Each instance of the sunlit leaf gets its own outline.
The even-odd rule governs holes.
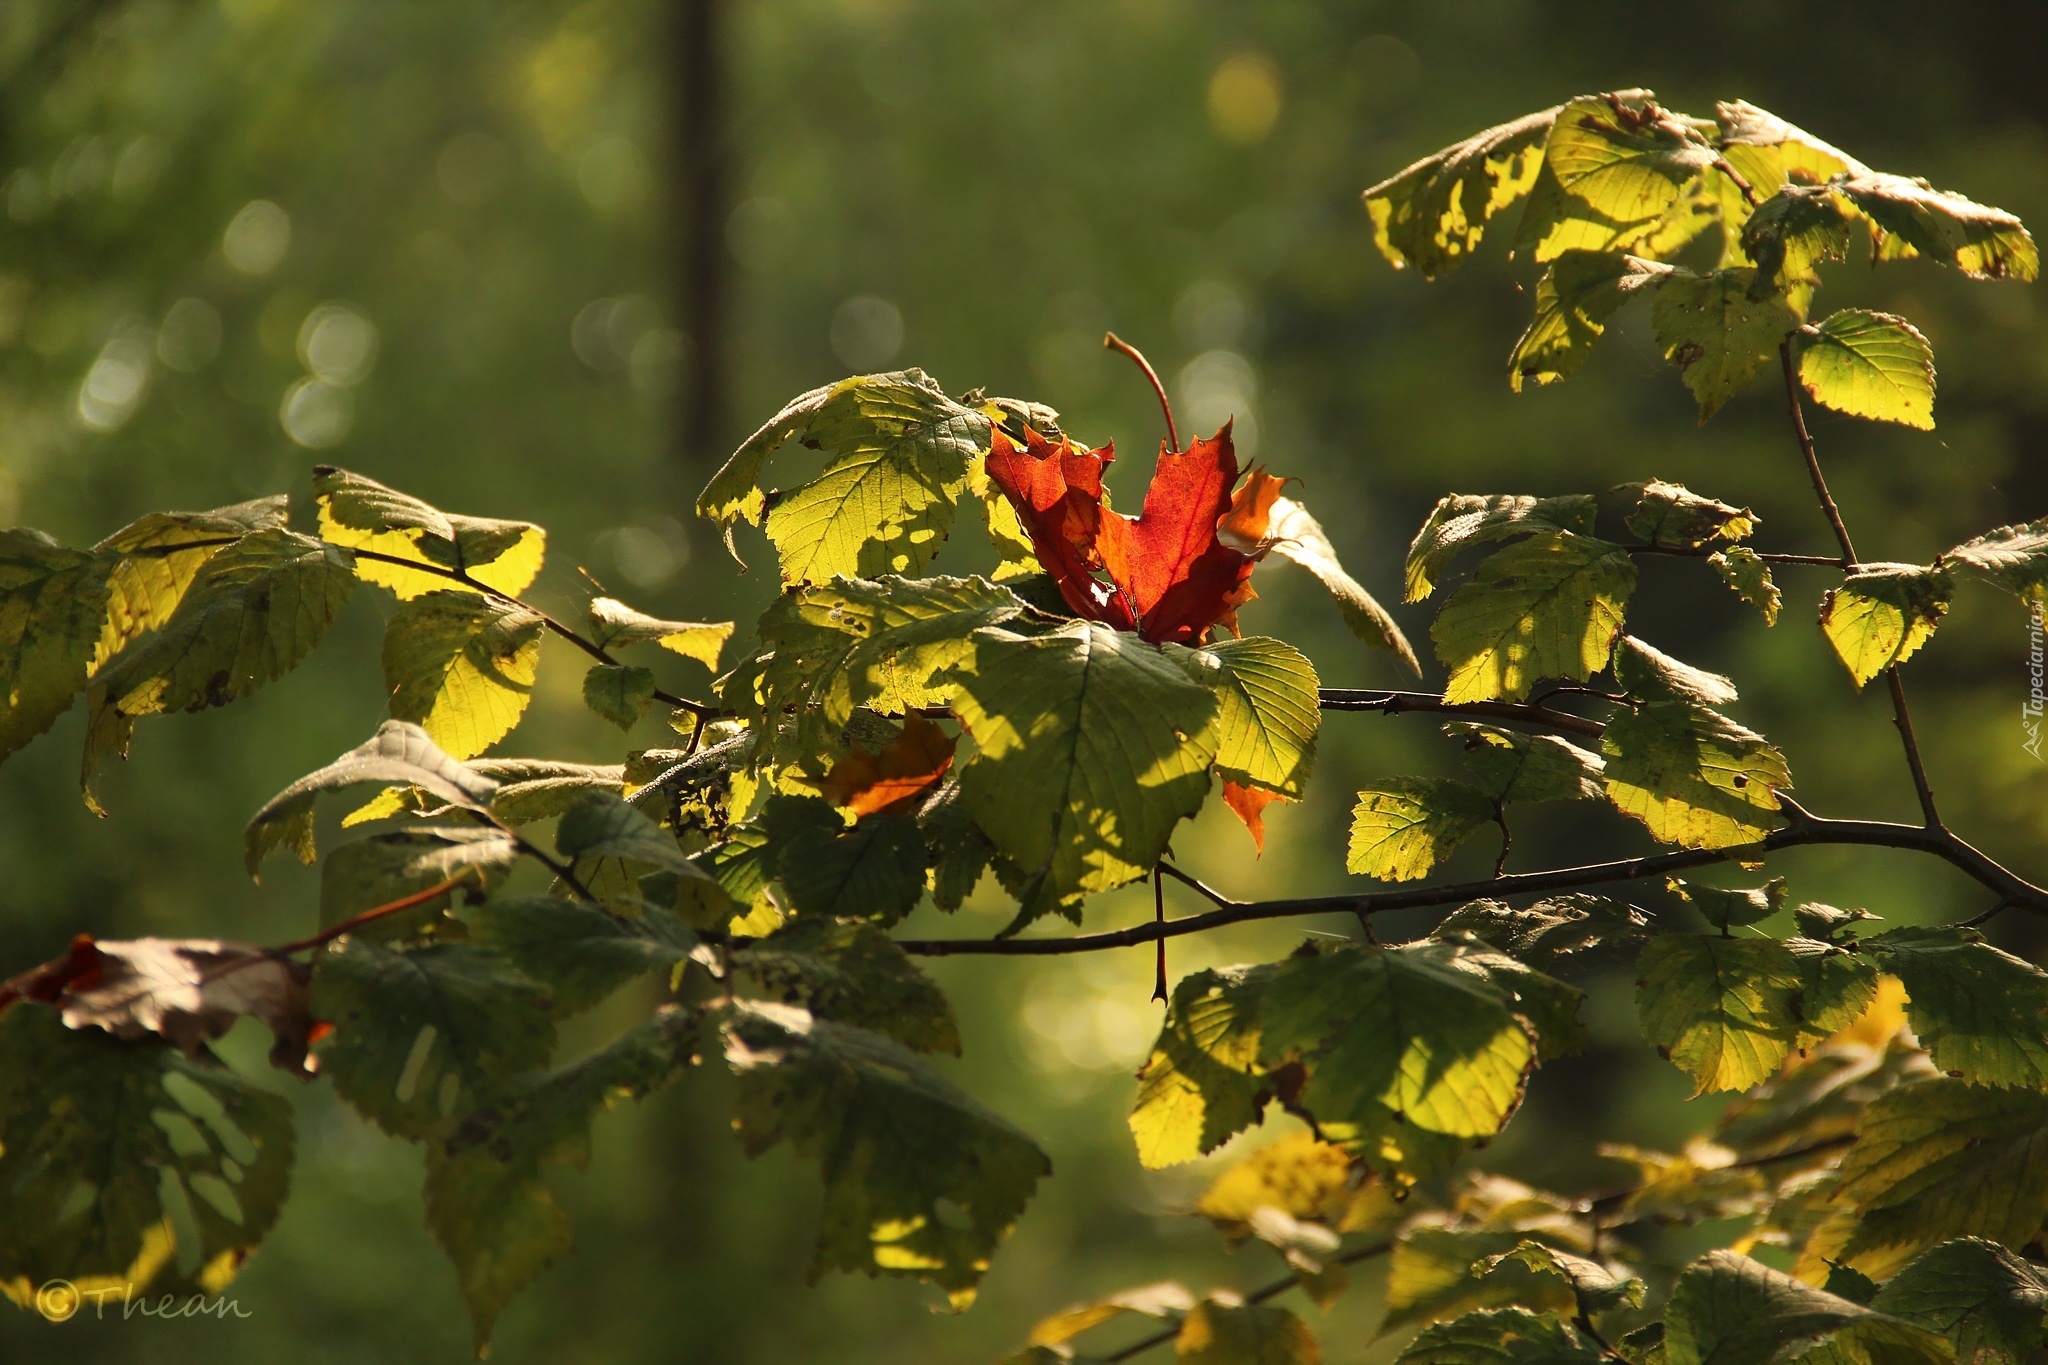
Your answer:
[[[1481,496],[1452,494],[1439,501],[1409,547],[1405,571],[1405,601],[1416,602],[1429,596],[1456,553],[1465,546],[1526,535],[1565,532],[1588,537],[1594,528],[1597,504],[1592,495],[1570,495],[1548,498],[1513,495]]]
[[[1801,318],[1782,294],[1773,292],[1756,297],[1753,288],[1755,271],[1737,267],[1702,276],[1676,270],[1658,289],[1653,311],[1657,340],[1667,358],[1682,368],[1685,383],[1699,403],[1703,423],[1762,368],[1775,361],[1780,341],[1799,326]]]
[[[1413,266],[1429,279],[1457,265],[1476,248],[1487,220],[1528,192],[1542,163],[1543,145],[1558,109],[1552,108],[1491,128],[1421,160],[1363,192],[1377,247],[1396,268]]]
[[[1536,802],[1589,799],[1604,799],[1603,762],[1598,755],[1555,736],[1528,734],[1470,722],[1457,722],[1444,726],[1446,735],[1461,741],[1467,766],[1478,779],[1480,790],[1493,801]]]
[[[1763,615],[1767,626],[1775,625],[1781,606],[1781,595],[1773,580],[1768,565],[1753,551],[1744,545],[1708,556],[1708,563],[1715,568],[1725,585],[1746,603],[1755,608]]]
[[[1741,541],[1753,534],[1761,518],[1750,510],[1696,494],[1680,485],[1653,479],[1644,483],[1624,485],[1615,491],[1633,493],[1637,503],[1625,519],[1628,529],[1649,544],[1697,550],[1713,543]]]
[[[1764,739],[1709,708],[1684,700],[1654,700],[1612,718],[1602,740],[1608,795],[1622,811],[1643,821],[1657,839],[1690,847],[1725,847],[1755,841],[1775,826],[1780,803],[1775,790],[1791,787],[1790,775],[1782,755]]]
[[[986,452],[991,427],[986,414],[953,401],[921,370],[848,378],[797,397],[742,444],[698,497],[698,512],[722,526],[730,549],[733,526],[742,519],[759,526],[765,514],[767,534],[779,549],[784,582],[823,584],[836,576],[869,577],[885,573],[914,573],[928,563],[949,531],[973,458]],[[831,453],[821,476],[770,502],[760,480],[769,457],[791,440]]]
[[[1974,202],[1958,194],[1934,189],[1924,181],[1861,169],[1839,183],[1839,192],[1859,209],[1880,232],[1897,237],[1909,251],[1888,251],[1880,241],[1880,255],[1887,260],[1914,253],[1952,266],[1973,279],[2031,282],[2038,277],[2039,257],[2035,243],[2018,218],[2006,211]]]
[[[704,623],[663,620],[648,616],[614,599],[600,596],[592,600],[589,606],[592,642],[607,650],[615,645],[651,642],[699,662],[715,673],[718,669],[721,650],[735,629],[734,622]]]
[[[1646,1036],[1666,1056],[1695,1080],[1695,1095],[1724,1090],[1746,1090],[1768,1077],[1788,1056],[1798,1029],[1798,997],[1803,980],[1798,961],[1780,941],[1765,939],[1739,939],[1665,934],[1646,943],[1638,970],[1637,1006]]]
[[[1646,90],[1576,98],[1557,112],[1545,149],[1543,167],[1516,233],[1517,247],[1532,246],[1535,261],[1552,261],[1571,249],[1611,252],[1629,248],[1663,229],[1688,185],[1716,159],[1714,150],[1691,121],[1660,108]]]
[[[361,579],[390,589],[403,600],[449,587],[455,574],[502,594],[515,597],[533,583],[545,555],[545,530],[533,524],[444,513],[424,502],[359,475],[330,466],[317,466],[313,472],[321,538],[334,544],[365,551],[356,568]],[[371,557],[384,556],[421,565],[417,570]]]
[[[1324,529],[1299,501],[1279,496],[1271,503],[1262,541],[1266,549],[1304,567],[1317,578],[1338,605],[1339,612],[1354,636],[1401,659],[1413,672],[1421,672],[1413,650],[1397,623],[1378,601],[1345,571]],[[1219,539],[1232,544],[1219,527]]]
[[[1821,629],[1859,687],[1890,667],[1906,660],[1930,637],[1948,607],[1954,590],[1953,577],[1946,568],[1898,564],[1864,564],[1823,598],[1820,616]]]
[[[1139,1075],[1139,1095],[1129,1121],[1141,1163],[1153,1169],[1184,1162],[1208,1153],[1257,1120],[1264,1103],[1256,1073],[1259,1047],[1258,1001],[1275,968],[1267,966],[1202,970],[1182,978],[1175,986],[1162,1031]]]
[[[1450,778],[1405,777],[1386,779],[1360,792],[1353,810],[1346,870],[1388,881],[1414,880],[1426,875],[1478,829],[1493,822],[1493,804],[1479,788]]]
[[[287,497],[278,495],[200,513],[149,513],[93,547],[96,554],[120,557],[111,575],[106,620],[91,664],[94,671],[141,633],[164,625],[203,564],[226,544],[256,530],[283,528],[287,518]]]
[[[1244,1303],[1235,1297],[1212,1296],[1195,1305],[1182,1323],[1175,1347],[1177,1361],[1184,1365],[1321,1365],[1321,1348],[1307,1325],[1289,1309]]]
[[[1522,700],[1542,678],[1584,681],[1606,665],[1610,648],[1621,629],[1625,605],[1636,584],[1636,568],[1622,548],[1594,538],[1558,532],[1519,542],[1481,562],[1470,580],[1449,595],[1431,631],[1439,658],[1451,669],[1444,700],[1455,703],[1496,699]]]
[[[458,759],[472,757],[502,739],[517,724],[530,700],[545,622],[538,615],[498,599],[465,592],[436,590],[412,596],[401,604],[387,623],[383,649],[383,665],[393,719],[418,723],[444,752]]]
[[[1589,250],[1563,252],[1537,281],[1533,318],[1511,352],[1508,363],[1511,389],[1519,394],[1525,383],[1548,384],[1568,377],[1582,366],[1611,316],[1638,293],[1656,293],[1667,284],[1674,268],[1628,255]]]
[[[1213,643],[1202,651],[1222,666],[1214,687],[1221,706],[1216,724],[1219,746],[1214,763],[1225,776],[1297,800],[1303,793],[1313,762],[1320,717],[1317,676],[1311,661],[1286,643],[1264,636]]]
[[[1923,335],[1902,317],[1858,309],[1843,309],[1831,315],[1806,336],[1800,352],[1799,375],[1805,388],[1818,402],[1853,416],[1897,422],[1920,429],[1932,430],[1935,377],[1931,348]]]

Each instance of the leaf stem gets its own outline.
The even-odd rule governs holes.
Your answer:
[[[1181,449],[1175,421],[1166,392],[1155,370],[1141,352],[1111,332],[1105,332],[1104,347],[1118,351],[1132,360],[1141,370],[1152,386],[1161,408],[1167,430],[1168,447],[1176,452]]]
[[[1452,703],[1435,694],[1418,692],[1319,688],[1319,705],[1325,711],[1375,711],[1390,715],[1411,712],[1441,714],[1509,721],[1598,739],[1605,731],[1602,723],[1536,704],[1491,701]]]
[[[1176,1322],[1165,1329],[1101,1358],[1108,1365],[1117,1365],[1175,1339],[1180,1333],[1180,1324]],[[1329,1258],[1324,1265],[1354,1265],[1389,1253],[1395,1244],[1392,1240],[1360,1248]],[[1276,1280],[1244,1296],[1245,1304],[1261,1304],[1279,1295],[1300,1283],[1298,1275],[1291,1274],[1283,1279]]]

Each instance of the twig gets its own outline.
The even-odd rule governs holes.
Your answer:
[[[1725,848],[1691,849],[1552,870],[1510,874],[1482,881],[1338,895],[1223,904],[1213,911],[1101,933],[1050,938],[898,940],[898,946],[912,955],[1056,955],[1122,948],[1245,922],[1345,912],[1364,918],[1399,910],[1460,904],[1480,898],[1540,893],[1652,878],[1727,861],[1752,861],[1780,849],[1809,846],[1885,847],[1933,854],[2029,913],[2048,915],[2048,891],[2024,880],[1944,828],[1885,822],[1818,818],[1800,810],[1788,825],[1751,844]]]
[[[1858,566],[1858,558],[1840,511],[1832,497],[1819,464],[1814,444],[1805,422],[1793,354],[1793,336],[1788,334],[1780,343],[1781,366],[1785,384],[1789,416],[1818,501],[1835,534],[1842,551],[1842,567],[1852,574]],[[1896,724],[1922,814],[1928,828],[1941,829],[1941,822],[1915,735],[1903,684],[1896,663],[1885,670]]]
[[[1319,705],[1325,711],[1375,711],[1390,715],[1411,712],[1440,714],[1511,722],[1570,733],[1597,739],[1605,732],[1602,723],[1535,704],[1491,701],[1452,703],[1435,694],[1417,692],[1320,688]]]
[[[450,569],[427,562],[355,547],[339,547],[346,549],[356,557],[442,577],[462,584],[477,592],[517,607],[539,617],[548,630],[600,662],[616,666],[618,661],[605,649],[549,614],[517,597],[484,584],[460,569]],[[656,688],[653,693],[654,699],[699,717],[718,718],[732,714],[723,708],[693,700]]]
[[[1169,448],[1176,451],[1181,449],[1174,418],[1166,392],[1155,370],[1140,351],[1111,332],[1105,334],[1103,343],[1106,348],[1118,351],[1132,360],[1141,370],[1152,386],[1161,408],[1167,430]]]
[[[1117,1365],[1176,1338],[1180,1331],[1180,1324],[1176,1323],[1167,1328],[1102,1358],[1106,1365]],[[1360,1248],[1329,1258],[1324,1265],[1353,1265],[1389,1253],[1396,1243],[1389,1241]],[[1299,1276],[1291,1274],[1243,1296],[1246,1304],[1261,1304],[1300,1284]]]
[[[1753,552],[1759,560],[1770,563],[1809,565],[1845,569],[1851,567],[1839,556],[1831,556],[1770,552]],[[1645,544],[1624,546],[1626,553],[1698,558],[1709,557],[1721,547],[1705,546],[1695,548]]]
[[[1236,904],[1232,899],[1162,859],[1157,866],[1167,874],[1186,885],[1218,906],[1226,906]]]
[[[1163,935],[1156,940],[1156,964],[1155,983],[1151,999],[1163,1003],[1168,1002],[1166,948],[1166,940]],[[1160,865],[1155,863],[1151,877],[1155,898],[1155,924],[1164,925],[1166,921],[1164,903],[1163,876]]]

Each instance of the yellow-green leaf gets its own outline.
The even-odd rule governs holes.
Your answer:
[[[1673,275],[1673,268],[1626,254],[1574,249],[1560,254],[1537,282],[1533,318],[1511,351],[1508,364],[1511,389],[1519,394],[1525,382],[1548,384],[1568,377],[1584,364],[1610,316],[1639,292],[1657,292]]]
[[[1371,218],[1376,246],[1396,268],[1415,267],[1428,279],[1456,266],[1476,248],[1488,219],[1529,192],[1542,162],[1542,147],[1558,109],[1554,107],[1484,131],[1422,159],[1364,192],[1364,201]]]
[[[1457,722],[1445,726],[1445,734],[1463,742],[1465,760],[1488,799],[1520,803],[1604,798],[1601,757],[1555,736],[1527,734],[1470,722]]]
[[[1394,654],[1419,676],[1420,668],[1408,640],[1390,614],[1341,566],[1334,547],[1316,519],[1295,499],[1277,497],[1271,507],[1265,548],[1311,572],[1330,594],[1353,635],[1371,645]]]
[[[2031,282],[2038,278],[2039,256],[2035,243],[2018,218],[2003,210],[1980,204],[1952,192],[1935,190],[1924,181],[1864,170],[1841,181],[1838,191],[1858,207],[1879,233],[1896,237],[1904,249],[1890,248],[1880,237],[1879,258],[1894,259],[1917,254],[1950,265],[1974,279]]]
[[[1823,633],[1859,687],[1888,668],[1906,660],[1933,634],[1953,595],[1953,577],[1946,568],[1898,564],[1865,564],[1823,598],[1819,619]]]
[[[1805,336],[1799,360],[1799,374],[1804,387],[1820,403],[1853,416],[1890,421],[1925,430],[1932,430],[1935,377],[1931,348],[1923,335],[1901,317],[1858,309],[1836,311]]]
[[[1695,1095],[1724,1090],[1746,1090],[1769,1077],[1788,1056],[1798,1030],[1798,998],[1803,979],[1798,961],[1779,940],[1737,939],[1675,934],[1655,937],[1642,950],[1636,1003],[1646,1037],[1666,1056],[1695,1080]]]
[[[418,723],[444,752],[458,759],[474,756],[503,738],[518,723],[528,704],[536,674],[544,625],[542,617],[500,599],[465,592],[436,590],[403,600],[387,625],[383,648],[383,665],[393,718]]]
[[[1416,880],[1426,875],[1477,830],[1493,821],[1493,804],[1478,787],[1448,778],[1398,777],[1385,780],[1360,792],[1353,813],[1346,864],[1347,870],[1389,881]]]
[[[1694,493],[1680,485],[1654,480],[1638,484],[1624,485],[1615,491],[1633,491],[1638,501],[1625,520],[1628,529],[1649,544],[1699,550],[1711,543],[1740,541],[1752,535],[1761,519],[1752,511]]]
[[[734,631],[734,622],[705,623],[662,620],[643,614],[614,599],[599,596],[588,605],[592,640],[601,648],[651,641],[678,654],[694,659],[716,673],[722,648]]]
[[[1526,697],[1536,682],[1547,677],[1583,681],[1605,666],[1636,581],[1636,568],[1622,548],[1590,537],[1557,532],[1517,543],[1481,562],[1470,580],[1449,596],[1431,630],[1439,658],[1451,669],[1444,700],[1454,703]]]
[[[1055,908],[1065,910],[1085,893],[1107,890],[1150,874],[1178,820],[1197,811],[1210,786],[1209,766],[1218,751],[1216,695],[1195,681],[1169,651],[1092,622],[1074,622],[1039,636],[1023,636],[996,627],[977,632],[973,667],[956,669],[954,707],[979,749],[960,771],[961,794],[976,822],[1001,852],[1029,878],[1015,928]]]
[[[1321,1365],[1321,1349],[1310,1329],[1289,1309],[1245,1303],[1234,1296],[1212,1296],[1195,1305],[1182,1323],[1174,1348],[1179,1365]]]
[[[1222,666],[1212,685],[1220,705],[1216,726],[1219,745],[1214,763],[1227,778],[1299,800],[1313,765],[1320,715],[1317,674],[1307,657],[1282,641],[1261,636],[1216,642],[1201,651]]]
[[[1782,603],[1781,593],[1774,583],[1768,565],[1752,550],[1744,545],[1708,556],[1708,562],[1717,572],[1725,585],[1746,603],[1755,608],[1763,615],[1767,626],[1775,625]]]
[[[201,513],[150,513],[94,546],[96,553],[121,557],[112,574],[106,621],[91,665],[94,671],[142,632],[163,626],[205,561],[227,543],[256,530],[283,528],[286,524],[288,499],[282,494]]]
[[[1657,339],[1667,358],[1682,368],[1684,381],[1699,403],[1702,424],[1738,390],[1754,378],[1759,369],[1775,360],[1780,341],[1799,326],[1800,318],[1781,293],[1753,297],[1754,270],[1737,267],[1702,276],[1674,270],[1658,290],[1653,312]]]
[[[321,537],[332,543],[366,551],[356,570],[362,579],[390,589],[403,600],[451,586],[451,574],[460,574],[489,589],[514,597],[526,589],[538,574],[545,554],[545,530],[533,524],[443,513],[429,504],[359,475],[330,466],[318,466],[313,472]],[[424,567],[416,569],[370,557],[386,556]]]
[[[1271,965],[1203,970],[1184,976],[1174,989],[1161,1033],[1138,1077],[1140,1094],[1129,1120],[1140,1162],[1151,1170],[1188,1161],[1212,1151],[1256,1120],[1262,1105],[1256,1076],[1259,1047],[1258,1014],[1260,996],[1275,967]]]
[[[928,563],[951,528],[958,496],[965,487],[971,461],[988,448],[990,424],[985,413],[953,401],[921,370],[849,378],[799,396],[743,443],[698,497],[698,513],[721,524],[730,549],[733,526],[741,519],[760,525],[765,511],[767,534],[779,549],[784,582],[822,584],[836,576],[861,577],[917,571]],[[791,439],[832,453],[823,474],[771,503],[759,480],[769,457]]]
[[[109,606],[109,579],[117,564],[108,557],[64,548],[39,531],[18,529],[0,531],[0,757],[15,751],[46,730],[62,715],[86,680]]]
[[[1783,756],[1758,735],[1706,707],[1680,700],[1659,700],[1616,715],[1609,723],[1602,742],[1608,795],[1622,811],[1643,821],[1657,839],[1690,847],[1718,848],[1753,842],[1775,826],[1780,803],[1775,790],[1792,785]]]
[[[1510,539],[1521,535],[1563,532],[1589,537],[1594,528],[1598,502],[1590,495],[1568,495],[1548,498],[1514,495],[1481,496],[1452,494],[1439,501],[1409,547],[1405,566],[1405,601],[1414,602],[1427,598],[1459,549],[1467,545]]]
[[[1557,113],[1546,144],[1542,170],[1517,231],[1517,246],[1533,246],[1537,262],[1554,260],[1571,250],[1618,252],[1655,235],[1670,235],[1668,225],[1687,187],[1717,158],[1714,150],[1690,120],[1659,108],[1650,92],[1637,90],[1574,99]]]
[[[1988,944],[1973,930],[1901,927],[1865,940],[1864,948],[1905,985],[1912,1028],[1937,1067],[1974,1084],[2048,1090],[2048,972]]]

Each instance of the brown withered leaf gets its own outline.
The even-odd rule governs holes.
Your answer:
[[[834,804],[851,809],[857,816],[904,811],[938,784],[953,764],[956,740],[933,721],[915,715],[907,720],[900,735],[874,756],[856,746],[836,763],[821,785],[824,796]]]

